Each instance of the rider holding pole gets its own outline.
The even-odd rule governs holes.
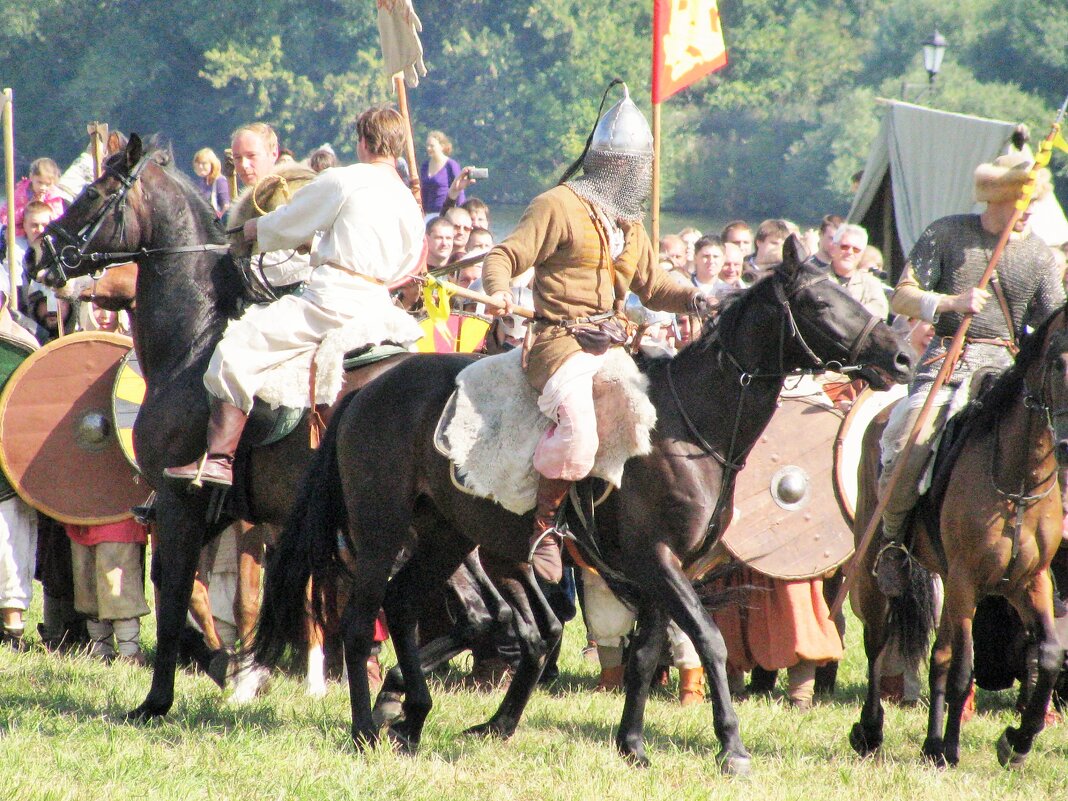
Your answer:
[[[1017,341],[1027,326],[1036,327],[1066,302],[1052,252],[1029,228],[1029,206],[1017,214],[1017,204],[1030,178],[1032,159],[1021,153],[1007,154],[975,170],[975,199],[988,205],[980,215],[954,215],[935,221],[923,232],[911,253],[892,300],[892,311],[934,323],[935,332],[912,383],[909,396],[895,407],[881,441],[883,468],[878,492],[884,505],[882,541],[875,572],[882,592],[892,597],[905,592],[908,552],[902,544],[903,527],[919,496],[918,485],[936,434],[945,422],[946,407],[957,389],[981,367],[1007,368],[1012,363]],[[950,341],[968,314],[973,316],[962,353],[942,386],[934,386]],[[1013,216],[1017,216],[990,284],[991,290],[977,288]],[[928,418],[918,432],[911,450],[905,447],[932,389],[935,393]],[[1050,192],[1049,171],[1040,169],[1033,199],[1039,199]],[[907,450],[906,462],[897,466],[898,455]]]

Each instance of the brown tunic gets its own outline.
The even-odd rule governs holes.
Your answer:
[[[487,254],[483,267],[483,290],[488,294],[509,290],[512,278],[534,266],[533,290],[535,311],[542,322],[535,323],[535,338],[528,357],[527,378],[540,393],[548,380],[565,361],[581,349],[574,337],[554,322],[598,315],[614,308],[617,297],[623,299],[627,290],[634,292],[648,309],[685,313],[697,288],[680,285],[659,267],[644,225],[621,223],[626,238],[623,251],[613,264],[618,292],[612,284],[608,238],[591,207],[566,186],[558,186],[536,197],[528,206],[515,230]]]

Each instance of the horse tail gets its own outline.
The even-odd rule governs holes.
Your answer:
[[[308,612],[308,587],[311,580],[317,597],[328,586],[336,586],[337,573],[343,570],[337,535],[348,526],[337,460],[337,438],[342,416],[356,393],[344,397],[335,412],[318,448],[314,453],[306,470],[287,522],[267,563],[262,604],[255,637],[255,659],[261,665],[276,665],[282,658],[288,645],[303,642]],[[312,602],[317,619],[322,620],[321,603]]]
[[[907,666],[912,667],[919,665],[927,654],[936,619],[933,575],[914,560],[910,560],[911,567],[907,589],[901,596],[889,599],[888,632],[891,641],[896,642],[901,656]]]

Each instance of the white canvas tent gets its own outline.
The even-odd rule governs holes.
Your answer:
[[[873,143],[848,219],[866,227],[872,243],[883,251],[887,269],[894,281],[898,277],[908,253],[926,226],[940,217],[981,209],[974,201],[973,173],[976,166],[1006,152],[1015,123],[941,111],[891,100],[886,104],[885,115],[878,135]],[[1068,222],[1052,194],[1049,205],[1033,215],[1033,224],[1037,232],[1053,245],[1068,240]]]

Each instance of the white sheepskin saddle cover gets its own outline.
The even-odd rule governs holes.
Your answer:
[[[423,334],[416,322],[405,312],[397,307],[396,314],[388,315],[384,323],[380,319],[372,327],[357,318],[340,328],[328,332],[317,349],[290,359],[268,370],[265,379],[256,396],[273,407],[310,408],[311,380],[311,367],[315,363],[315,403],[331,405],[336,401],[344,386],[344,358],[346,353],[369,344],[377,345],[389,341],[407,348]]]
[[[491,499],[519,515],[535,507],[538,477],[533,467],[533,455],[539,440],[552,423],[537,407],[538,393],[530,386],[522,369],[520,348],[477,361],[457,375],[457,390],[439,422],[436,447],[453,462],[464,487],[479,496]],[[651,452],[651,432],[656,422],[656,411],[647,395],[648,381],[626,353],[615,347],[609,353],[594,380],[594,395],[600,444],[591,474],[619,486],[627,459]]]

